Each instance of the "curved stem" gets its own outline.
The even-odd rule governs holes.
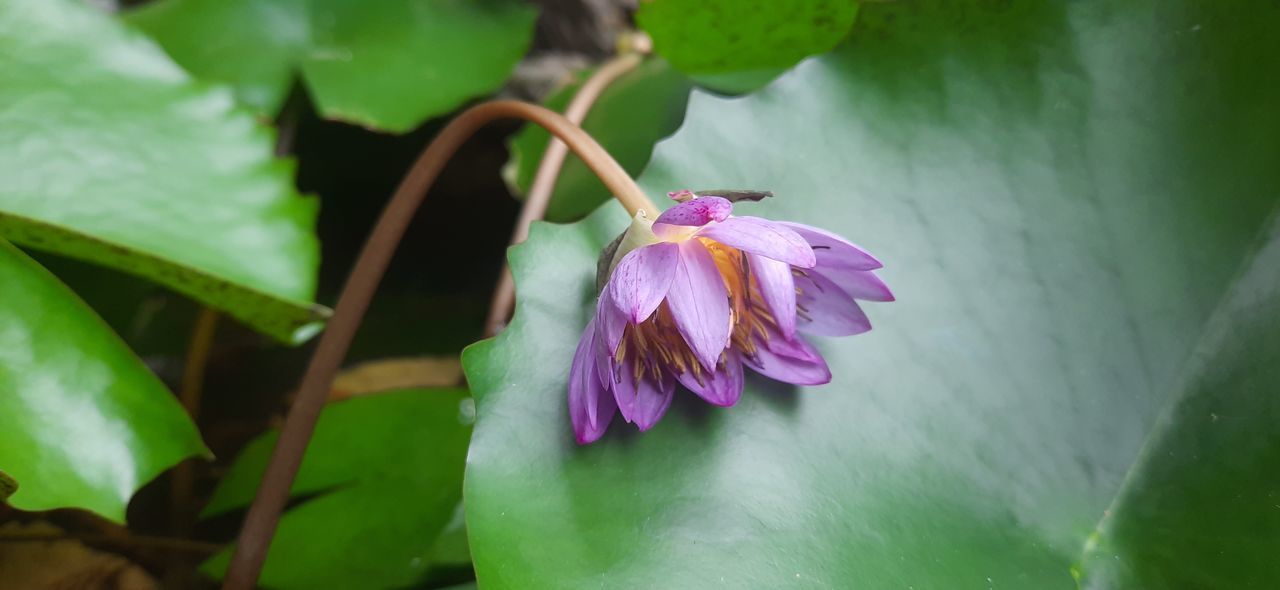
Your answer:
[[[510,245],[516,245],[527,239],[531,222],[542,219],[546,212],[558,177],[568,154],[568,145],[553,136],[538,166],[511,238]],[[614,81],[640,64],[644,57],[638,53],[627,53],[613,58],[593,74],[576,93],[564,113],[565,118],[576,125],[581,125],[591,108],[604,90]],[[514,281],[509,266],[504,262],[485,324],[485,336],[489,337],[497,334],[505,325],[511,315],[515,300]]]
[[[517,101],[499,100],[479,104],[456,117],[430,143],[402,181],[378,221],[349,276],[335,308],[335,312],[319,342],[300,385],[297,398],[289,412],[254,501],[250,506],[223,584],[224,590],[249,590],[255,584],[306,447],[335,376],[391,258],[418,207],[450,157],[479,128],[495,119],[516,118],[538,123],[570,146],[632,215],[640,211],[658,211],[629,176],[593,138],[560,115],[542,107]]]

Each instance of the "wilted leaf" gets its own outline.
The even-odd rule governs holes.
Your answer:
[[[428,387],[451,387],[462,383],[463,377],[460,360],[456,355],[436,357],[412,357],[384,359],[362,363],[338,373],[331,388],[330,402],[351,397],[400,389]]]
[[[724,92],[741,93],[759,88],[806,57],[830,51],[848,34],[858,12],[858,2],[854,0],[644,0],[636,16],[637,23],[653,38],[655,51],[667,59],[679,70],[692,76],[704,85]]]
[[[261,580],[265,587],[288,589],[400,587],[418,580],[431,563],[433,549],[460,499],[463,468],[473,415],[467,392],[456,389],[417,390],[358,397],[329,405],[323,411],[291,493],[298,497],[314,496],[284,515],[271,548]],[[212,517],[250,504],[279,434],[274,431],[250,443],[221,482],[204,513]],[[230,548],[205,563],[201,570],[212,575],[222,575],[230,558]]]
[[[630,174],[637,174],[648,161],[655,143],[675,131],[682,121],[691,85],[689,80],[669,67],[663,60],[652,58],[613,82],[602,94],[589,112],[582,125]],[[553,221],[567,221],[580,218],[611,197],[610,193],[580,159],[570,153],[556,182],[545,217]],[[514,192],[523,193],[528,191],[550,140],[550,134],[540,126],[528,124],[510,142],[511,158],[503,172]],[[589,72],[581,72],[576,81],[546,99],[545,106],[562,113],[588,76]]]
[[[1132,512],[1120,491],[1127,476],[1141,489],[1149,466],[1131,471],[1144,445],[1161,445],[1157,417],[1187,386],[1186,362],[1280,202],[1280,83],[1259,73],[1280,66],[1280,13],[1269,3],[976,1],[867,4],[849,47],[799,67],[756,95],[731,101],[695,93],[683,129],[658,147],[641,183],[655,197],[668,190],[719,186],[770,189],[778,198],[735,206],[742,213],[820,225],[850,237],[881,257],[898,302],[868,308],[875,330],[863,336],[821,342],[836,379],[821,388],[792,388],[755,378],[732,409],[709,408],[685,392],[657,428],[639,435],[619,420],[599,443],[576,447],[565,407],[566,374],[579,336],[593,309],[595,255],[628,221],[614,204],[573,227],[536,226],[530,241],[511,252],[520,300],[513,323],[497,339],[468,348],[463,361],[478,402],[478,421],[467,466],[467,523],[479,581],[488,588],[660,587],[760,587],[1073,588],[1072,571],[1090,534],[1119,496],[1117,519]],[[1193,488],[1160,486],[1164,504],[1209,519],[1219,507],[1196,498],[1226,498],[1244,473],[1254,473],[1224,528],[1253,545],[1247,557],[1208,556],[1194,537],[1167,544],[1156,530],[1141,539],[1110,524],[1124,544],[1164,553],[1157,559],[1126,549],[1144,571],[1177,561],[1178,573],[1200,567],[1223,587],[1280,585],[1275,568],[1254,558],[1280,550],[1271,501],[1260,501],[1275,468],[1270,422],[1277,386],[1270,335],[1276,309],[1271,303],[1252,308],[1268,319],[1243,334],[1262,346],[1233,345],[1214,353],[1214,390],[1240,404],[1221,416],[1258,411],[1259,419],[1240,421],[1241,458],[1194,477]],[[1275,281],[1280,268],[1265,254],[1242,285]],[[1169,469],[1197,471],[1204,462],[1176,450]],[[1246,513],[1256,519],[1254,529],[1234,529]],[[1228,560],[1242,571],[1214,576]],[[1133,587],[1160,586],[1148,575]]]
[[[240,99],[264,113],[273,115],[282,103],[295,72],[299,71],[323,116],[396,132],[409,130],[431,116],[451,111],[468,99],[492,91],[502,83],[525,52],[532,35],[535,10],[519,0],[394,0],[372,3],[349,0],[289,0],[263,3],[252,0],[160,0],[128,14],[128,19],[155,37],[178,62],[198,76],[235,85]]]
[[[18,482],[2,471],[0,471],[0,502],[4,501],[18,489]]]
[[[8,81],[0,89],[0,234],[16,243],[99,263],[155,280],[203,302],[222,309],[259,330],[291,343],[314,335],[326,310],[307,302],[313,297],[319,248],[312,232],[317,203],[299,196],[292,186],[292,163],[272,158],[273,132],[234,106],[229,92],[196,84],[152,43],[84,3],[71,0],[14,0],[0,4],[0,66]]]
[[[27,525],[11,522],[0,527],[0,568],[0,586],[30,590],[56,590],[67,589],[90,590],[150,590],[159,588],[159,584],[142,568],[119,556],[95,550],[70,537],[61,539],[49,538],[63,532],[49,523],[35,522]],[[40,539],[23,540],[22,537],[35,537]]]
[[[26,511],[78,506],[122,522],[128,501],[136,489],[179,460],[204,451],[196,429],[174,397],[156,377],[92,311],[54,277],[13,246],[0,240],[0,284],[5,288],[0,310],[0,468],[21,485],[7,501]]]

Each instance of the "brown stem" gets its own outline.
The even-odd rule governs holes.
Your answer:
[[[219,315],[215,309],[202,305],[196,317],[187,351],[179,393],[179,400],[194,423],[198,418],[206,370],[216,331]],[[170,530],[175,536],[184,538],[190,536],[194,523],[193,503],[196,475],[194,460],[188,459],[177,464],[172,471],[170,495]],[[189,578],[194,566],[189,559],[173,559],[168,561],[164,574],[167,580],[174,580],[173,586],[179,585],[178,580]]]
[[[559,174],[568,154],[568,145],[553,136],[538,167],[510,240],[510,245],[516,245],[527,239],[531,223],[543,218],[548,207]],[[627,53],[613,58],[593,74],[577,92],[565,111],[565,118],[576,125],[581,125],[591,108],[604,90],[614,81],[640,64],[644,57],[638,53]],[[511,315],[515,299],[514,280],[508,265],[504,263],[491,303],[485,325],[485,336],[490,337],[502,330]]]
[[[189,344],[178,399],[194,422],[198,417],[205,373],[217,325],[218,311],[203,305],[196,318]],[[185,536],[190,530],[190,509],[195,479],[193,466],[190,461],[184,461],[174,468],[171,483],[171,524],[174,534]]]
[[[628,175],[588,134],[557,113],[542,107],[517,101],[497,100],[471,107],[452,120],[427,147],[402,181],[378,221],[349,276],[335,308],[335,312],[317,346],[290,411],[254,501],[247,514],[223,586],[224,590],[249,590],[257,581],[281,512],[288,499],[290,488],[335,376],[391,258],[408,225],[427,192],[451,156],[478,129],[492,120],[507,118],[524,119],[539,124],[567,143],[632,215],[641,210],[656,212],[656,208]]]

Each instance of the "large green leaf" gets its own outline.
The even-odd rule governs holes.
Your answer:
[[[128,501],[136,489],[182,458],[205,451],[198,433],[180,405],[159,380],[91,310],[53,276],[12,245],[0,239],[0,281],[5,293],[0,309],[0,468],[19,484],[9,503],[26,511],[78,506],[122,522]],[[8,486],[0,481],[0,501]]]
[[[322,115],[381,129],[405,132],[431,116],[449,112],[468,99],[494,90],[505,80],[531,41],[535,10],[520,0],[392,0],[370,3],[351,0],[287,0],[267,3],[253,0],[159,0],[127,15],[130,21],[152,34],[180,64],[201,77],[233,84],[242,100],[269,115],[280,107],[296,70],[301,73]]]
[[[1176,400],[1187,359],[1280,200],[1280,83],[1258,74],[1280,66],[1280,12],[1268,3],[975,1],[868,4],[848,47],[798,68],[758,94],[732,101],[695,93],[683,128],[657,149],[641,183],[652,194],[685,187],[771,188],[778,197],[737,211],[823,226],[848,236],[880,256],[899,301],[869,308],[876,330],[860,337],[820,342],[836,377],[828,387],[793,388],[753,378],[737,407],[713,409],[683,393],[659,426],[641,436],[619,420],[601,442],[575,446],[565,406],[566,374],[577,340],[593,309],[595,255],[627,222],[614,205],[572,227],[537,226],[529,242],[511,252],[520,300],[513,323],[499,338],[469,348],[463,360],[479,405],[466,482],[467,525],[479,580],[487,587],[724,587],[1071,588],[1083,546],[1116,498],[1166,400]],[[1222,350],[1241,377],[1215,383],[1244,406],[1274,405],[1275,373],[1259,369],[1275,352],[1237,345]],[[1280,550],[1280,529],[1262,526],[1275,503],[1253,501],[1235,508],[1258,516],[1257,529],[1236,529],[1260,555]],[[1276,470],[1266,419],[1243,423],[1254,469]],[[1195,540],[1183,540],[1167,558],[1188,570],[1228,561],[1189,550]],[[1217,505],[1199,503],[1193,490],[1164,488],[1210,518]],[[1237,480],[1196,476],[1196,482],[1228,495]],[[1249,572],[1262,588],[1280,584],[1274,570],[1259,566]],[[1253,270],[1274,281],[1280,267],[1263,263]],[[1173,467],[1196,470],[1200,464],[1184,453]]]
[[[655,51],[667,59],[679,70],[694,77],[704,85],[725,92],[740,93],[759,88],[806,57],[830,51],[845,38],[854,22],[860,4],[855,0],[645,0],[636,15],[637,24],[653,38]]]
[[[1099,534],[1088,542],[1081,587],[1098,589],[1122,587],[1152,589],[1274,587],[1280,579],[1280,563],[1275,559],[1280,543],[1280,423],[1280,274],[1280,219],[1265,242],[1207,328],[1178,382],[1176,394],[1155,427],[1122,491],[1102,521]]]
[[[683,119],[691,82],[660,59],[649,59],[630,72],[618,78],[600,96],[581,125],[631,174],[638,174],[648,161],[655,143],[675,131]],[[557,178],[545,218],[554,221],[567,221],[583,217],[610,197],[610,193],[581,160],[571,153],[567,157],[561,173]],[[540,126],[528,124],[510,142],[511,159],[504,169],[504,175],[514,190],[522,193],[528,191],[551,138],[549,133]],[[545,106],[559,112],[564,110],[587,78],[588,72],[581,72],[576,80],[547,99]]]
[[[292,163],[272,158],[273,132],[234,106],[229,92],[196,84],[152,43],[93,8],[73,0],[11,0],[0,4],[0,68],[6,80],[0,91],[0,234],[18,243],[100,263],[158,281],[203,302],[221,308],[258,329],[286,341],[299,341],[317,331],[324,309],[307,303],[313,296],[319,248],[312,232],[317,203],[299,196],[292,185]]]
[[[271,548],[261,580],[265,587],[288,589],[401,587],[420,578],[432,563],[438,538],[452,519],[461,494],[461,482],[473,412],[466,390],[409,390],[353,398],[324,408],[291,493],[298,497],[313,496],[285,514]],[[279,434],[272,432],[251,442],[219,485],[204,515],[218,515],[251,503]],[[230,547],[207,562],[203,570],[215,576],[223,573],[230,557]]]

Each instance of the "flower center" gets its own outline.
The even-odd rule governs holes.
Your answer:
[[[654,379],[660,379],[663,370],[676,374],[690,372],[699,383],[703,383],[705,370],[679,332],[668,305],[664,302],[650,318],[639,324],[626,326],[615,360],[630,373],[630,377],[638,381],[647,374]],[[729,346],[750,357],[754,357],[758,342],[767,342],[771,332],[777,330],[777,322],[770,312],[759,291],[758,283],[751,272],[747,257],[739,250],[706,238],[697,238],[710,252],[728,291],[731,329]],[[722,354],[719,363],[725,362]]]

